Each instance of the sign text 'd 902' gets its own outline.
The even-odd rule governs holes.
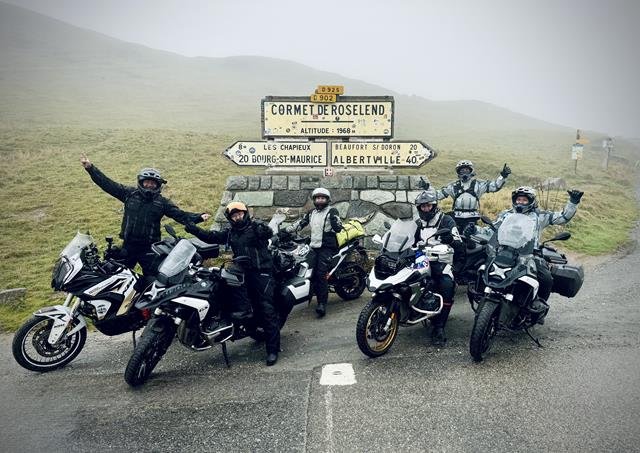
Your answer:
[[[264,138],[303,137],[360,137],[393,138],[393,128],[394,108],[393,97],[383,96],[377,97],[340,97],[335,103],[327,104],[311,102],[309,98],[301,97],[268,97],[262,100],[262,129]]]

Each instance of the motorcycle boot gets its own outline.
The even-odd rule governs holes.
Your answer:
[[[445,345],[447,340],[445,334],[444,328],[450,313],[453,302],[444,302],[443,305],[442,311],[437,315],[431,319],[431,323],[433,328],[431,335],[431,344],[437,347],[441,347]]]
[[[549,310],[549,305],[543,299],[538,297],[533,301],[531,305],[528,309],[532,316],[533,322],[542,325],[544,324],[544,320]]]
[[[274,352],[270,352],[272,353],[267,354],[266,361],[266,365],[268,366],[272,366],[277,362],[278,358],[278,354]]]
[[[318,304],[315,311],[319,319],[325,316],[326,314],[326,302],[322,303],[318,302]]]

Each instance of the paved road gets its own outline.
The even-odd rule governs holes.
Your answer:
[[[500,338],[485,361],[475,365],[468,354],[468,338],[474,318],[463,294],[459,293],[448,327],[449,344],[440,350],[427,345],[428,333],[421,325],[403,329],[388,355],[374,360],[362,356],[354,340],[355,323],[363,301],[343,302],[332,298],[327,318],[316,321],[312,307],[297,307],[283,331],[281,360],[273,367],[265,368],[263,346],[246,339],[229,347],[233,368],[226,369],[219,349],[194,354],[175,343],[149,382],[140,390],[131,390],[121,377],[131,351],[130,336],[111,338],[92,333],[81,356],[64,369],[46,374],[35,374],[22,369],[11,358],[9,336],[0,336],[0,359],[4,365],[0,382],[0,439],[3,451],[190,451],[304,451],[313,452],[426,450],[444,451],[640,451],[640,311],[637,298],[640,293],[640,251],[636,250],[587,268],[585,285],[575,300],[551,296],[552,308],[545,325],[535,329],[544,348],[539,348],[526,336]],[[319,384],[324,364],[350,363],[355,373],[354,385],[328,386]]]

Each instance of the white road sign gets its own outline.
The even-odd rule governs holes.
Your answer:
[[[335,103],[312,103],[308,97],[268,97],[262,100],[262,125],[264,138],[303,137],[366,137],[389,138],[393,137],[393,130],[394,106],[393,97],[384,96],[372,97],[341,97]]]
[[[327,147],[325,142],[309,142],[295,141],[277,142],[269,141],[247,142],[240,141],[235,143],[225,150],[224,155],[238,165],[245,166],[266,166],[273,167],[296,166],[316,166],[325,167],[327,164]]]
[[[420,167],[435,157],[435,151],[427,145],[419,141],[395,141],[391,142],[332,142],[331,147],[331,165],[336,167],[343,166],[348,167],[352,166],[367,167]]]

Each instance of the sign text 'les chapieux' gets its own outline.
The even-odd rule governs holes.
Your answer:
[[[332,103],[314,103],[307,97],[267,97],[262,100],[262,124],[263,138],[306,137],[346,138],[351,137],[393,138],[394,106],[393,96],[353,97],[343,97]]]
[[[255,142],[241,141],[235,143],[225,150],[225,156],[238,165],[247,166],[288,167],[327,166],[327,161],[326,144],[323,142],[296,142],[292,141],[282,142],[266,141],[268,142]]]

